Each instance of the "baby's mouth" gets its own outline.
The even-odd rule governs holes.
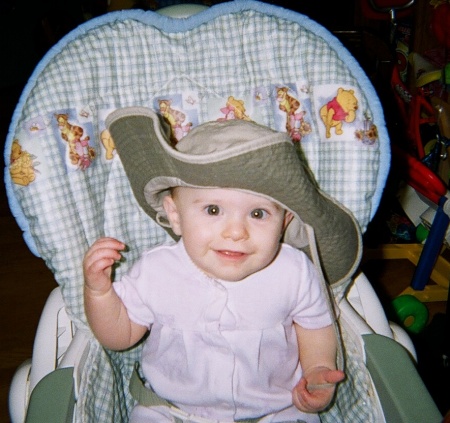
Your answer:
[[[228,250],[216,250],[216,253],[220,255],[221,256],[228,258],[241,258],[247,256],[247,253],[238,251]]]

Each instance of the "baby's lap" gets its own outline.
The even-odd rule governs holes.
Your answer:
[[[168,407],[163,406],[147,407],[138,405],[133,408],[130,418],[129,423],[143,423],[141,422],[150,423],[175,423],[176,421],[174,417],[170,413]]]
[[[183,423],[183,420],[176,418],[170,413],[170,409],[165,406],[161,406],[147,407],[140,405],[136,405],[132,411],[130,418],[129,423]],[[245,423],[269,423],[273,422],[284,423],[306,423],[302,420],[288,421],[284,421],[274,420],[268,416],[260,419],[261,420],[254,419],[246,421],[239,421]]]

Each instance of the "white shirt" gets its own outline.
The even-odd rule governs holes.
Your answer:
[[[184,411],[203,417],[229,421],[266,415],[292,406],[292,390],[301,377],[301,369],[299,365],[297,340],[293,322],[307,329],[317,329],[330,325],[332,320],[316,269],[304,253],[283,243],[276,260],[264,269],[238,282],[215,280],[202,273],[189,258],[182,242],[176,244],[160,246],[145,252],[126,277],[113,285],[127,308],[130,320],[152,329],[144,348],[142,358],[142,371],[154,390],[162,397],[172,402]],[[299,418],[305,415],[299,411]]]

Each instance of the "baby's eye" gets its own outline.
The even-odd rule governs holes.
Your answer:
[[[268,214],[266,210],[260,209],[253,209],[251,213],[251,217],[255,219],[264,219]]]
[[[205,208],[207,209],[205,209],[208,214],[212,216],[216,216],[219,215],[220,211],[220,210],[219,206],[215,205],[210,205]]]

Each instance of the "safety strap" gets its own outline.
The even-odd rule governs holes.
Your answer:
[[[173,407],[173,404],[157,395],[154,391],[146,386],[144,381],[139,374],[139,363],[136,361],[133,371],[132,375],[130,380],[129,387],[130,392],[133,397],[139,404],[147,407],[156,406],[162,406]]]
[[[130,379],[129,388],[130,392],[133,397],[139,404],[147,407],[156,406],[165,406],[169,408],[171,414],[175,419],[175,423],[183,423],[185,420],[193,423],[222,423],[220,421],[207,419],[192,415],[181,410],[175,406],[169,401],[156,394],[151,387],[146,386],[144,381],[139,374],[139,363],[136,362]],[[235,423],[257,423],[260,419],[258,418],[252,419],[239,420]]]

